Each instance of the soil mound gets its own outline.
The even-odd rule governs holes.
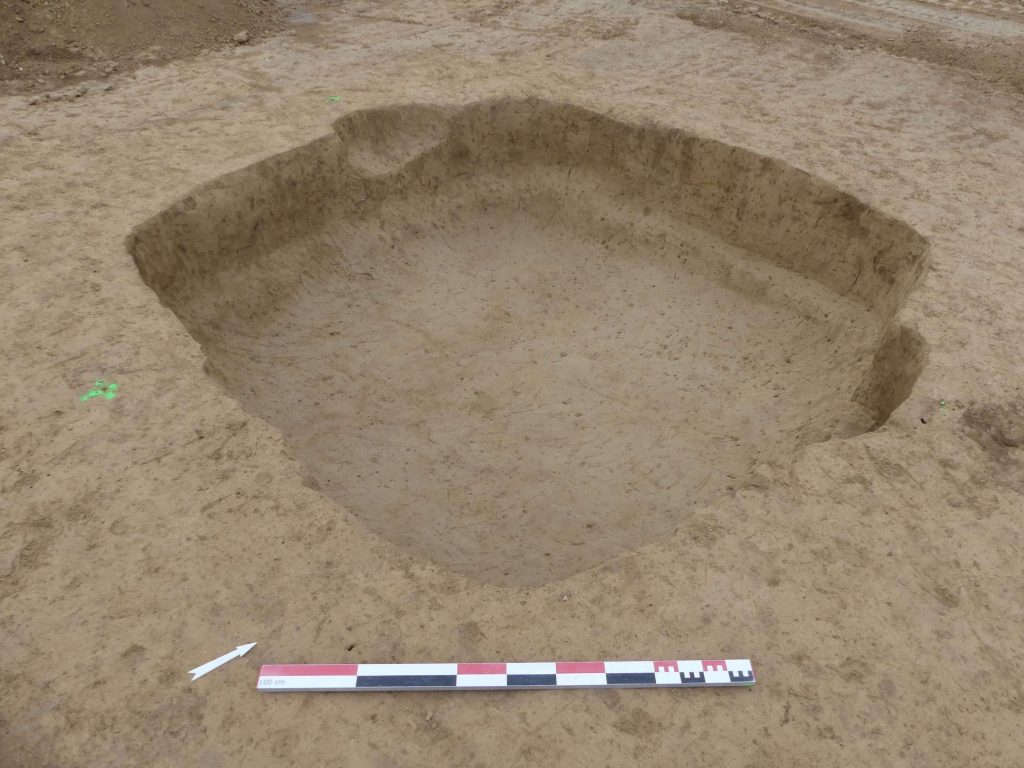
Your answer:
[[[924,360],[920,337],[892,319],[923,271],[927,244],[910,227],[786,164],[679,130],[626,124],[573,106],[529,100],[488,102],[453,110],[412,106],[352,114],[338,122],[336,133],[213,182],[135,230],[128,244],[144,278],[205,348],[211,373],[250,411],[278,427],[321,490],[382,536],[468,575],[499,583],[537,585],[591,566],[671,532],[697,508],[750,481],[758,463],[786,464],[801,445],[864,432],[883,421],[909,392]]]
[[[121,0],[0,0],[0,90],[35,90],[83,79],[107,75],[119,69],[130,69],[141,64],[157,64],[198,53],[202,49],[222,44],[233,44],[235,34],[246,31],[252,39],[282,27],[285,15],[274,0],[142,0],[138,3]]]

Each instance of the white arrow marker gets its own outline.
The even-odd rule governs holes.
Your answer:
[[[238,646],[232,651],[189,671],[193,675],[192,682],[235,658],[243,656],[258,643],[251,643]]]

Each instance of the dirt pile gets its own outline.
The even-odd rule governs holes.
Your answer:
[[[87,78],[95,78],[144,64],[157,64],[194,54],[203,49],[223,44],[236,44],[234,36],[246,30],[250,40],[280,28],[285,15],[274,0],[139,0],[131,2],[120,0],[0,0],[0,92],[38,90]]]

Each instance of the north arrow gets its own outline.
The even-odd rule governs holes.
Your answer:
[[[237,647],[232,651],[189,671],[193,675],[192,682],[197,679],[235,658],[243,656],[257,644],[255,643],[245,644]]]

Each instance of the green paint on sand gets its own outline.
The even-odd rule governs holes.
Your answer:
[[[87,401],[94,398],[101,397],[109,400],[113,399],[117,396],[118,384],[111,382],[107,382],[103,380],[97,380],[93,388],[86,393],[80,396],[80,401]]]

